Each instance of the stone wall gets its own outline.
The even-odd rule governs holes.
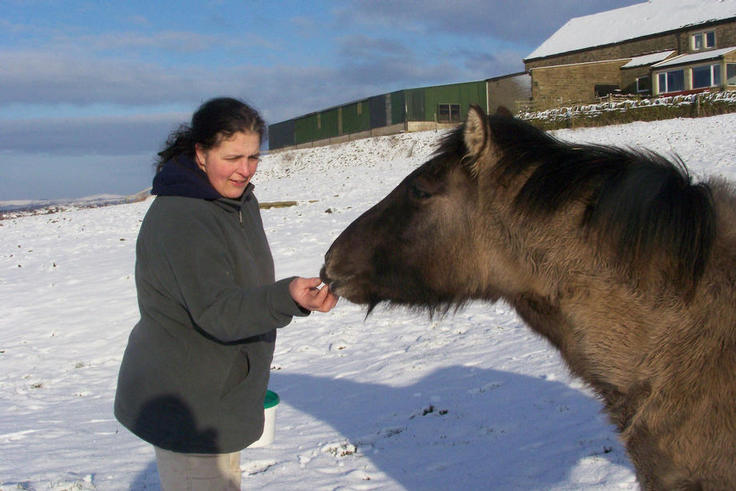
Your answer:
[[[637,94],[637,79],[641,77],[650,77],[650,66],[640,66],[638,67],[622,69],[620,75],[621,83],[620,87],[623,93],[628,94]],[[651,87],[651,77],[650,79],[650,89]]]
[[[518,103],[522,102],[527,103],[531,100],[531,78],[529,74],[524,73],[509,76],[496,78],[487,80],[487,93],[488,107],[485,109],[491,114],[495,113],[500,106],[504,106],[509,110],[513,112],[517,110]]]
[[[532,96],[536,110],[540,110],[563,105],[585,104],[596,102],[595,85],[611,85],[618,86],[621,82],[621,66],[628,62],[628,59],[611,60],[594,63],[587,63],[550,67],[542,67],[532,70]]]
[[[607,60],[636,57],[645,54],[669,50],[675,50],[682,53],[680,46],[687,47],[689,42],[689,35],[682,33],[677,33],[629,41],[618,44],[601,47],[533,60],[525,61],[525,66],[527,71],[540,67],[547,67],[551,66],[593,62]]]

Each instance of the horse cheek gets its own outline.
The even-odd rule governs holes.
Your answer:
[[[473,276],[477,266],[477,257],[474,253],[473,233],[475,212],[456,196],[451,195],[438,201],[426,214],[424,227],[427,237],[418,241],[423,245],[421,270],[425,272],[427,286],[443,295],[455,296],[458,292],[464,292],[469,285],[467,280]]]

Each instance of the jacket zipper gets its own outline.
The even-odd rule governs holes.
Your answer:
[[[243,222],[242,211],[240,208],[238,211],[239,216],[239,220],[241,227],[243,226]]]

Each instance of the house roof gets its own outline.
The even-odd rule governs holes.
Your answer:
[[[688,54],[680,55],[652,65],[653,68],[659,68],[702,61],[716,59],[726,54],[736,50],[736,47],[731,47],[720,49]]]
[[[670,56],[676,52],[672,50],[668,50],[670,51],[665,51],[641,56],[635,57],[621,67],[622,68],[631,68],[635,67],[652,65],[652,64],[660,62],[666,59]]]
[[[590,48],[623,42],[624,41],[736,17],[736,0],[650,0],[646,2],[595,14],[571,19],[536,49],[526,57],[525,61]]]

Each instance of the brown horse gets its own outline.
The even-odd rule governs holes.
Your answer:
[[[444,313],[472,299],[506,300],[532,329],[548,339],[561,353],[569,368],[595,390],[621,434],[643,489],[736,489],[736,196],[728,183],[715,179],[695,185],[680,161],[671,162],[653,152],[565,143],[505,113],[487,117],[480,108],[471,107],[464,125],[446,136],[433,157],[403,180],[390,194],[347,227],[327,252],[321,277],[339,295],[372,309],[382,301]]]

